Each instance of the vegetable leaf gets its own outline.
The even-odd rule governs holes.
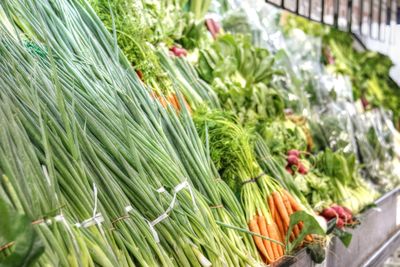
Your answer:
[[[9,247],[4,249],[3,254],[0,254],[0,267],[25,266],[31,266],[44,251],[44,246],[38,235],[34,230],[27,216],[19,214],[11,209],[12,208],[0,199],[0,242],[1,246],[9,245]]]
[[[326,234],[318,222],[313,216],[308,213],[304,211],[297,211],[290,216],[290,222],[288,231],[286,237],[286,245],[287,243],[286,251],[290,252],[300,244],[306,236],[310,234],[322,235]],[[289,242],[290,234],[292,231],[295,225],[297,225],[299,222],[303,222],[303,227],[299,235],[293,242]]]
[[[352,234],[343,230],[336,228],[335,228],[333,232],[341,241],[346,248],[350,245],[352,238]]]

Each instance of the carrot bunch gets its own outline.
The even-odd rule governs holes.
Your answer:
[[[290,222],[290,215],[298,211],[303,210],[299,204],[289,192],[284,189],[278,189],[270,194],[267,198],[269,208],[273,219],[278,226],[280,235],[284,239],[288,233],[289,226]],[[289,240],[292,241],[298,238],[303,227],[303,222],[300,222],[294,226],[290,236]],[[305,241],[312,242],[312,236],[307,236]]]
[[[179,112],[182,110],[182,106],[176,93],[171,93],[166,97],[165,97],[157,92],[153,91],[151,94],[154,100],[155,99],[165,108],[167,108],[169,104],[170,105],[172,106],[174,110]],[[182,95],[182,100],[183,104],[187,110],[191,113],[191,109],[188,103],[184,97]]]
[[[268,231],[266,236],[270,238],[281,242],[285,244],[288,233],[290,222],[290,215],[303,209],[293,196],[279,185],[271,178],[265,175],[265,176],[257,181],[259,189],[263,192],[265,202],[268,207],[268,213],[269,217],[267,220]],[[303,222],[300,222],[294,226],[293,229],[289,235],[289,241],[291,242],[298,238],[303,227]],[[285,249],[280,246],[276,247],[276,242],[274,245],[270,244],[274,250],[272,255],[274,256],[271,261],[267,263],[271,263],[282,257],[285,253]],[[311,242],[312,240],[311,236],[307,236],[305,241]]]
[[[257,233],[265,237],[272,239],[273,241],[265,239],[258,236],[253,236],[254,241],[258,250],[264,261],[268,264],[270,264],[278,260],[284,256],[285,250],[283,245],[284,241],[280,235],[278,227],[269,214],[265,217],[262,213],[254,216],[249,222],[249,230],[255,233]],[[278,241],[282,244],[275,242],[274,241]]]
[[[250,233],[253,239],[260,256],[265,263],[270,264],[276,262],[285,255],[286,241],[286,236],[289,226],[291,214],[301,209],[297,203],[286,191],[282,190],[275,180],[264,173],[256,160],[253,148],[251,135],[249,131],[237,124],[234,118],[221,111],[215,110],[196,110],[193,116],[196,126],[202,138],[207,139],[212,160],[221,177],[226,183],[240,198]],[[292,240],[299,236],[302,225],[298,224],[293,231]]]
[[[261,257],[265,263],[270,264],[280,259],[285,254],[284,241],[281,236],[278,228],[271,215],[268,211],[267,205],[263,199],[260,189],[256,183],[243,185],[242,194],[242,203],[244,198],[248,200],[244,202],[247,213],[249,231],[258,234],[258,235],[253,235],[254,242]],[[257,236],[260,235],[264,237],[264,238]]]

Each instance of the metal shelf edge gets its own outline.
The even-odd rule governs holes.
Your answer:
[[[397,248],[400,247],[400,228],[394,235],[383,244],[381,246],[374,254],[370,256],[368,260],[363,264],[364,267],[377,266],[378,266],[384,262],[390,255],[394,253]]]

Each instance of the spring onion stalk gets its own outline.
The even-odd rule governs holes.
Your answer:
[[[216,94],[208,84],[201,80],[194,68],[186,59],[177,57],[173,58],[163,49],[161,49],[158,53],[159,58],[163,68],[171,78],[175,85],[175,88],[179,88],[182,93],[185,97],[189,103],[191,108],[195,109],[200,106],[207,104],[210,108],[218,108],[219,106],[218,98]]]

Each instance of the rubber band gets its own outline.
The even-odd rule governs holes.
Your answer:
[[[65,218],[63,214],[60,214],[54,217],[55,221],[60,222],[64,222],[65,220]]]
[[[45,222],[45,219],[43,218],[39,219],[36,220],[31,222],[32,225],[41,224]]]
[[[113,225],[119,221],[124,220],[130,218],[129,215],[126,214],[126,215],[119,217],[115,219],[111,222]]]
[[[14,245],[15,243],[15,241],[12,241],[2,246],[0,246],[0,252]]]
[[[222,204],[216,204],[218,205],[210,206],[211,209],[224,208],[224,205]]]
[[[265,175],[265,174],[263,171],[262,173],[255,177],[250,179],[243,182],[242,181],[242,185],[244,185],[248,183],[252,183],[257,181],[257,180]]]

